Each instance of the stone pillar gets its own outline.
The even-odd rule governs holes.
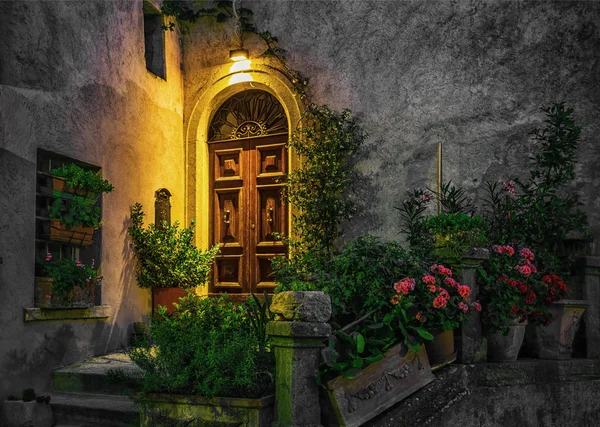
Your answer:
[[[596,359],[600,358],[600,256],[581,256],[576,259],[575,264],[575,269],[576,273],[579,278],[582,290],[582,297],[589,305],[584,314],[585,329],[587,349],[586,358]]]
[[[280,427],[316,427],[321,426],[320,420],[319,387],[316,382],[320,361],[320,350],[324,345],[323,340],[331,335],[331,327],[327,322],[331,315],[331,301],[328,295],[319,291],[307,291],[305,292],[284,292],[274,295],[270,309],[275,315],[275,320],[267,324],[267,333],[271,338],[271,345],[274,351],[276,360],[276,422],[272,425]]]
[[[486,362],[486,347],[483,340],[482,331],[481,312],[472,312],[467,320],[455,333],[455,345],[458,351],[457,360],[461,363]],[[467,286],[471,289],[471,302],[478,300],[480,292],[477,280],[477,269],[483,262],[489,258],[489,250],[482,248],[471,248],[466,251],[462,261],[460,283]]]

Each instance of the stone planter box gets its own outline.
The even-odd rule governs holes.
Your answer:
[[[32,427],[51,427],[54,422],[52,410],[50,404],[44,402],[40,403],[33,401],[25,402],[21,400],[19,401],[3,401],[3,408],[7,423],[5,427],[21,427],[25,426]]]
[[[227,398],[217,398],[209,399],[193,396],[158,394],[144,394],[137,397],[141,403],[140,418],[140,427],[147,427],[162,425],[188,425],[192,426],[209,425],[227,425],[249,427],[257,427],[270,426],[273,420],[275,396],[273,395],[257,399]]]
[[[321,397],[322,423],[326,426],[346,426],[350,427],[359,426],[426,385],[434,379],[424,346],[417,354],[407,349],[404,344],[399,344],[388,351],[383,359],[367,367],[357,378],[349,379],[338,377],[328,382],[326,390],[322,390]]]

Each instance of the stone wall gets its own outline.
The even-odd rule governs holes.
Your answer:
[[[172,219],[182,219],[184,202],[181,53],[179,32],[166,32],[167,80],[159,79],[145,69],[142,0],[113,2],[31,1],[0,2],[0,182],[0,284],[0,402],[9,393],[20,393],[23,388],[34,387],[39,391],[48,390],[51,369],[114,350],[127,342],[132,322],[146,318],[150,310],[150,293],[136,287],[127,235],[129,206],[138,201],[145,205],[149,223],[154,220],[154,192],[163,186],[172,192]],[[115,187],[115,191],[103,198],[102,257],[103,290],[102,303],[110,306],[112,316],[106,320],[24,322],[23,308],[34,306],[34,259],[36,168],[36,149],[45,149],[102,167],[102,173]]]
[[[443,179],[453,181],[481,198],[485,180],[494,181],[523,174],[533,147],[527,135],[532,128],[541,126],[544,117],[539,108],[563,100],[575,109],[577,121],[583,129],[575,189],[581,192],[596,238],[600,237],[600,168],[596,167],[600,154],[597,136],[600,130],[597,113],[600,109],[600,89],[597,78],[600,73],[600,4],[596,2],[407,1],[376,0],[256,0],[243,3],[254,12],[254,21],[259,30],[267,30],[280,39],[280,47],[286,49],[289,66],[309,77],[314,102],[338,109],[349,108],[359,117],[369,135],[366,153],[357,166],[363,173],[359,197],[363,209],[346,228],[349,238],[369,231],[386,239],[399,239],[400,219],[396,209],[409,188],[428,186],[435,189],[437,172],[436,153],[438,143],[443,143]],[[218,25],[206,18],[184,42],[185,92],[185,115],[187,121],[197,101],[221,65],[227,62],[227,52],[235,45],[232,22]],[[246,43],[254,63],[261,63],[264,46],[256,37],[247,34]]]

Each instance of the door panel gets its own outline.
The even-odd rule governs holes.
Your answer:
[[[281,190],[285,183],[285,176],[287,172],[287,134],[251,138],[209,143],[212,199],[211,212],[211,242],[221,246],[221,252],[215,263],[210,292],[247,293],[273,289],[275,285],[271,277],[271,259],[275,256],[285,256],[287,247],[281,242],[276,240],[276,234],[288,235],[288,208],[281,195]]]

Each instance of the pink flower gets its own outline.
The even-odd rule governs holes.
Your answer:
[[[455,288],[458,286],[458,282],[454,281],[456,280],[450,277],[448,277],[444,279],[444,283],[448,286]]]
[[[429,291],[433,293],[436,292],[437,289],[436,288],[434,285],[428,285],[428,287]]]
[[[94,268],[95,264],[95,260],[93,259],[92,258],[91,267],[92,268]]]
[[[423,282],[426,284],[430,284],[432,285],[436,283],[436,280],[434,276],[429,275],[425,275],[423,278]]]
[[[401,293],[405,295],[407,295],[410,291],[414,290],[415,284],[415,280],[407,277],[401,280],[393,285],[394,288],[397,293]]]
[[[50,295],[46,295],[45,298],[47,299],[51,299],[51,296]]]
[[[534,253],[528,248],[523,248],[520,252],[520,256],[530,261],[533,261],[535,257]]]
[[[476,302],[473,303],[473,305],[476,311],[481,311],[482,307],[480,303],[476,301]]]
[[[465,303],[461,302],[458,305],[459,309],[460,309],[464,312],[466,313],[468,311],[468,307]]]
[[[392,295],[391,301],[390,299],[391,304],[396,305],[400,302],[402,297],[399,295],[394,295],[393,297]]]
[[[504,182],[502,184],[502,190],[507,192],[512,195],[516,195],[515,184],[516,183],[512,180],[511,179],[508,183]]]
[[[437,309],[440,308],[445,307],[447,303],[447,299],[440,295],[433,300],[433,307]]]
[[[527,277],[532,273],[532,270],[529,266],[525,265],[523,266],[515,266],[515,270],[519,271],[522,274]]]
[[[46,261],[50,261],[52,258],[52,257],[51,253],[48,252],[45,259]]]
[[[458,291],[461,296],[461,297],[466,298],[471,294],[470,288],[467,286],[460,285],[458,288]]]
[[[81,261],[79,260],[78,259],[76,266],[79,267],[83,267],[83,265]]]
[[[510,256],[513,256],[515,252],[515,251],[513,247],[509,245],[505,245],[504,248],[504,252]]]

